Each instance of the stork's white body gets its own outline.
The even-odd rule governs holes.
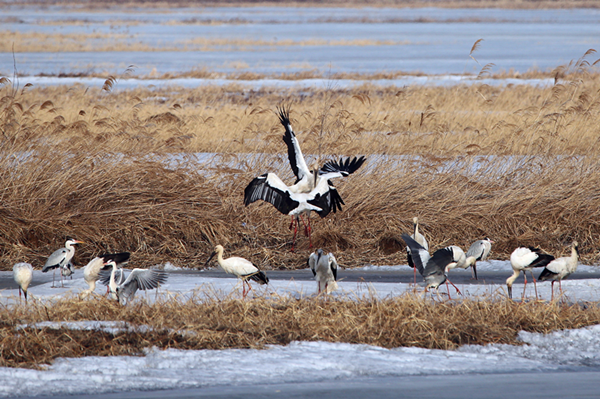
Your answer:
[[[525,272],[529,271],[533,279],[537,298],[537,290],[536,281],[533,275],[532,268],[545,266],[552,261],[554,257],[546,254],[542,254],[538,251],[523,247],[519,247],[513,251],[510,258],[513,274],[506,281],[507,286],[509,293],[509,297],[512,298],[512,286],[514,282],[523,270],[524,276],[524,283],[523,298],[524,298],[527,281]]]
[[[23,293],[27,303],[27,293],[28,287],[32,280],[33,276],[33,268],[31,264],[23,262],[19,262],[21,263],[16,263],[13,267],[13,277],[15,281],[19,286],[19,297],[21,297],[21,290]]]
[[[89,285],[89,289],[83,291],[82,295],[86,296],[90,294],[95,290],[96,286],[96,282],[99,278],[100,272],[106,265],[105,260],[100,257],[95,257],[84,267],[83,272],[85,282]]]
[[[333,254],[332,253],[324,254],[321,248],[311,254],[308,260],[308,264],[318,284],[318,293],[324,292],[329,294],[338,288],[337,281],[336,283],[337,278],[338,264]]]

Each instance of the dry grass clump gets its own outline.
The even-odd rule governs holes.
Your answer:
[[[296,299],[289,297],[270,299],[259,298],[253,301],[204,299],[193,298],[183,303],[177,300],[160,301],[153,305],[141,302],[129,307],[121,307],[108,300],[85,301],[66,299],[50,305],[33,304],[1,309],[0,342],[0,367],[37,367],[59,357],[126,355],[139,355],[148,347],[192,349],[259,348],[272,344],[285,345],[296,340],[359,343],[390,348],[412,346],[434,349],[453,349],[465,344],[518,344],[517,335],[520,330],[543,333],[561,329],[586,327],[600,322],[600,308],[595,304],[560,305],[556,302],[550,303],[533,302],[519,304],[509,300],[448,302],[442,303],[426,301],[409,294],[399,298],[380,300],[375,299],[349,300]],[[146,331],[134,330],[114,334],[98,331],[59,330],[27,328],[16,330],[20,324],[44,321],[75,321],[79,320],[126,321],[133,325],[145,325],[153,328]]]
[[[537,245],[557,256],[567,252],[566,246],[577,238],[584,262],[598,261],[600,240],[599,151],[600,76],[581,70],[557,75],[557,84],[551,87],[463,85],[448,87],[383,88],[369,85],[343,91],[334,87],[310,90],[248,90],[241,86],[119,90],[120,77],[109,78],[104,91],[77,86],[37,88],[26,85],[18,88],[3,77],[0,100],[0,267],[8,271],[17,260],[39,265],[71,235],[87,242],[75,255],[80,266],[101,251],[131,251],[135,267],[168,261],[184,266],[200,266],[216,243],[224,244],[228,253],[246,257],[263,268],[298,268],[306,263],[308,241],[301,237],[297,254],[290,253],[289,219],[265,203],[243,207],[243,189],[255,176],[270,171],[293,183],[282,138],[283,130],[273,112],[276,104],[291,103],[293,125],[310,166],[338,156],[367,154],[368,163],[351,177],[335,182],[346,204],[341,212],[313,222],[315,246],[334,251],[342,266],[405,263],[400,234],[410,230],[412,217],[420,216],[424,232],[434,249],[451,244],[465,246],[487,235],[496,241],[492,257],[506,259],[517,245]]]

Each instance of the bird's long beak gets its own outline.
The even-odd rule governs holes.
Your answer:
[[[216,252],[212,252],[212,253],[209,258],[204,265],[204,267],[206,267],[212,259],[215,256]]]
[[[76,244],[83,244],[86,242],[82,241],[76,240],[73,242]]]
[[[512,286],[508,286],[508,290],[509,298],[512,299]]]
[[[476,267],[476,263],[475,262],[472,266],[472,270],[475,280],[478,280]]]

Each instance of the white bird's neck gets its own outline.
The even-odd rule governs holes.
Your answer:
[[[506,281],[507,286],[512,287],[513,284],[515,280],[516,280],[520,273],[520,270],[515,270],[514,268],[513,272],[513,276],[512,274]]]

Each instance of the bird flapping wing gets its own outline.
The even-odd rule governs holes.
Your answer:
[[[403,233],[401,236],[411,251],[411,257],[413,261],[414,265],[422,276],[424,276],[425,268],[430,260],[430,256],[427,250],[407,234]]]
[[[244,205],[246,206],[260,199],[271,204],[282,213],[287,215],[299,206],[299,201],[295,200],[288,188],[278,176],[272,173],[268,173],[255,178],[247,186],[244,193]]]
[[[310,171],[306,163],[299,145],[299,143],[292,129],[289,117],[289,109],[286,109],[284,105],[278,108],[278,115],[281,123],[284,127],[286,131],[283,137],[283,139],[288,149],[288,158],[293,172],[297,179],[296,183],[306,177],[310,177]]]
[[[344,160],[343,158],[340,158],[339,162],[335,161],[336,160],[326,162],[323,166],[319,171],[319,175],[329,175],[324,177],[327,178],[344,177],[353,173],[361,167],[366,159],[364,155],[360,157],[355,157],[352,159],[349,157]]]

